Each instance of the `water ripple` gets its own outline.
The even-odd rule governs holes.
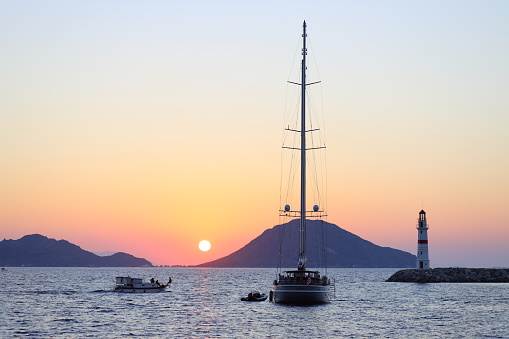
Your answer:
[[[303,338],[358,337],[407,338],[479,337],[500,338],[509,337],[509,332],[504,319],[509,311],[509,284],[409,284],[384,282],[396,269],[329,269],[329,275],[337,280],[336,298],[330,304],[310,306],[285,306],[268,302],[252,303],[239,302],[239,298],[254,289],[268,292],[276,271],[270,269],[138,268],[11,268],[0,276],[0,301],[1,307],[0,337],[29,336],[39,338],[93,337],[98,338],[124,337],[185,338],[255,337],[278,338],[295,337]],[[127,294],[111,293],[114,283],[114,276],[126,275],[165,280],[170,275],[173,279],[171,290],[165,293],[147,294]]]

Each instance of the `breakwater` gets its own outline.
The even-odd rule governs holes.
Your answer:
[[[505,268],[501,269],[477,268],[435,268],[433,269],[406,269],[398,271],[385,281],[390,282],[406,282],[429,283],[442,283],[446,282],[453,283],[460,283],[477,282],[488,283],[504,282],[509,283],[509,269]]]

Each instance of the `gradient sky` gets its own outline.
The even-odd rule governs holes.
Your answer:
[[[307,20],[310,42],[322,82],[328,153],[328,221],[379,245],[416,253],[418,212],[423,205],[428,215],[431,266],[509,266],[509,20],[509,2],[501,1],[132,1],[2,1],[0,5],[0,238],[15,239],[35,233],[70,241],[89,251],[124,251],[159,264],[199,264],[231,253],[279,222],[280,151],[286,90],[288,76],[300,38],[302,21]],[[199,252],[197,243],[205,238],[213,244],[208,253]]]

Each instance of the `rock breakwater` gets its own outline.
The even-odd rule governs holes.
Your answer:
[[[453,283],[474,282],[491,283],[502,282],[509,283],[509,269],[505,268],[501,269],[477,268],[436,268],[432,269],[408,269],[400,270],[393,274],[390,278],[385,281],[390,282],[406,282],[429,283],[442,283],[446,282]]]

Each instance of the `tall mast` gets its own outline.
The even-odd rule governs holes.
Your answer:
[[[298,269],[301,270],[305,270],[307,259],[305,252],[306,248],[306,121],[305,116],[306,100],[306,56],[307,52],[306,43],[306,23],[304,20],[303,25],[303,35],[302,33],[303,41],[302,56],[301,75],[301,114],[301,159],[301,182],[300,227],[300,247]]]

